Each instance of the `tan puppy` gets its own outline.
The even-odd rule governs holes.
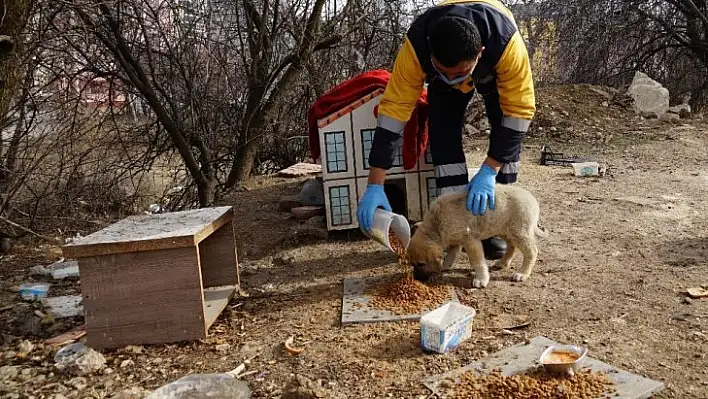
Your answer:
[[[526,280],[530,275],[537,259],[537,237],[545,237],[546,233],[538,227],[540,209],[536,198],[528,191],[520,187],[511,185],[497,185],[495,191],[496,205],[494,210],[488,210],[484,215],[475,216],[466,209],[467,192],[455,192],[442,195],[434,202],[422,221],[418,223],[407,250],[408,259],[414,267],[414,278],[423,281],[451,267],[463,246],[476,275],[472,283],[475,288],[487,287],[490,277],[483,251],[482,240],[495,236],[504,238],[507,243],[506,255],[495,264],[494,269],[507,269],[518,249],[523,255],[523,263],[521,271],[513,274],[512,279],[518,282]],[[444,250],[448,251],[447,257],[443,259]]]

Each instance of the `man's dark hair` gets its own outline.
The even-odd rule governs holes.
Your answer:
[[[453,67],[464,61],[474,60],[482,47],[481,38],[479,31],[472,21],[456,16],[447,16],[441,18],[432,25],[430,31],[428,39],[431,52],[438,62],[446,67]]]

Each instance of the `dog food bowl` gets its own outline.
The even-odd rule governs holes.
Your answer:
[[[393,231],[400,241],[404,248],[407,248],[411,238],[411,233],[410,226],[407,220],[404,216],[390,212],[380,208],[375,211],[373,225],[369,236],[373,239],[386,247],[393,252],[395,252],[391,245],[389,238],[389,231]]]
[[[421,345],[425,350],[443,353],[455,348],[462,342],[470,338],[472,331],[472,321],[476,314],[475,309],[461,304],[457,302],[448,302],[442,306],[423,315],[420,320],[421,336]]]
[[[540,357],[539,361],[547,371],[556,374],[568,374],[572,376],[580,369],[588,351],[587,347],[581,347],[573,345],[553,345],[545,350]]]

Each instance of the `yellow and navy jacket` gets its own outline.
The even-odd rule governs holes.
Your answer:
[[[432,64],[430,50],[428,46],[428,31],[435,21],[445,16],[458,16],[470,20],[479,30],[484,50],[472,75],[465,81],[452,87],[466,93],[476,89],[483,96],[498,96],[498,101],[484,101],[487,107],[491,105],[501,109],[488,110],[487,114],[504,114],[500,123],[491,123],[490,145],[488,155],[499,162],[506,163],[518,161],[520,145],[535,113],[535,98],[533,81],[527,50],[511,12],[497,0],[446,0],[417,17],[409,28],[404,42],[396,57],[392,73],[379,106],[378,127],[369,160],[371,166],[387,169],[391,167],[393,146],[390,142],[398,139],[413,111],[426,83],[430,83],[437,73]]]

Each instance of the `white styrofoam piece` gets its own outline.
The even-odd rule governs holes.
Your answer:
[[[62,318],[78,316],[83,314],[82,296],[77,295],[70,296],[65,296],[44,298],[42,302],[48,309],[49,314],[56,318]]]
[[[79,266],[77,261],[62,261],[60,262],[56,262],[48,266],[47,269],[50,275],[55,279],[60,280],[66,278],[79,276]]]
[[[448,392],[440,386],[443,381],[453,379],[457,384],[461,376],[467,372],[488,373],[495,369],[501,369],[501,373],[508,376],[525,373],[535,368],[542,353],[548,348],[559,343],[542,336],[537,336],[531,340],[529,344],[521,344],[506,348],[480,361],[471,363],[463,367],[441,374],[425,378],[422,383],[441,399],[450,397]],[[648,399],[665,388],[665,384],[659,381],[651,380],[607,364],[591,357],[586,357],[583,363],[583,369],[589,369],[593,371],[606,373],[616,384],[617,395],[611,397],[615,399]]]

